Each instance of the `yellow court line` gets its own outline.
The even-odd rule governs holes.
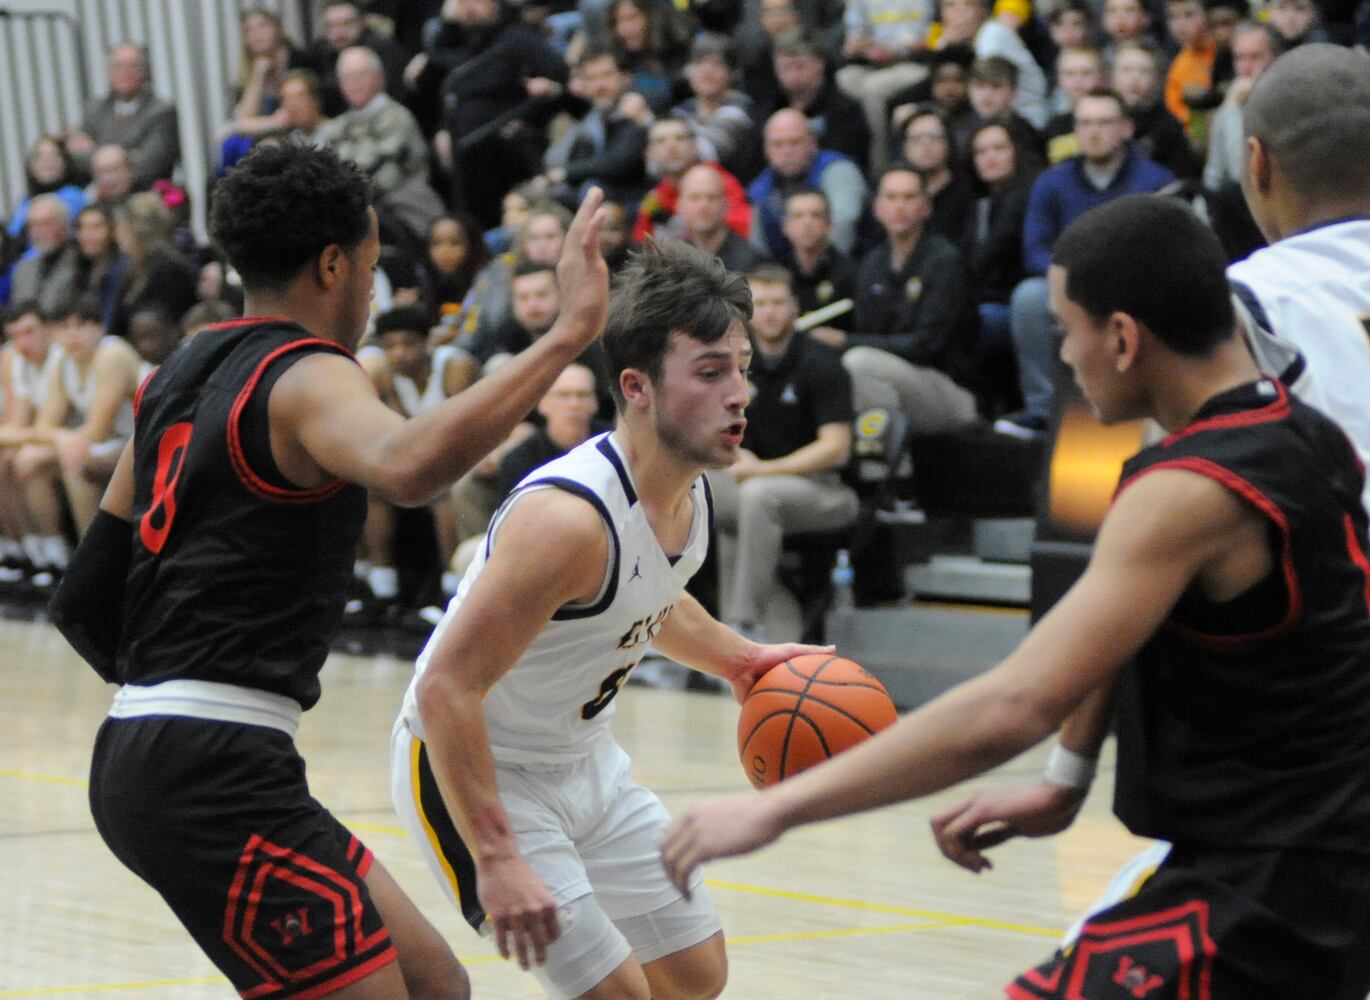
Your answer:
[[[837,898],[716,880],[705,880],[705,885],[709,887],[798,901],[824,904],[872,912],[888,913],[946,922],[950,924],[1008,931],[1044,937],[1059,937],[1061,930],[1043,927],[906,907]]]
[[[20,990],[0,991],[0,998],[33,997],[94,992],[110,992],[120,990],[127,990],[194,985],[208,985],[228,982],[224,976],[207,976],[190,978],[104,984],[51,987],[40,987]]]
[[[68,776],[55,775],[16,769],[0,768],[0,777],[7,777],[24,780],[29,780],[78,787],[88,787],[88,781],[84,779],[73,778]],[[7,994],[0,993],[0,997]]]
[[[730,946],[758,943],[783,942],[932,930],[960,926],[962,921],[954,919],[947,921],[777,934],[730,937],[725,942]],[[99,992],[105,992],[226,983],[226,978],[221,976],[52,987],[39,987],[28,989],[0,991],[0,998],[27,998]],[[497,955],[461,957],[462,964],[468,967],[506,961]]]
[[[350,829],[355,830],[404,837],[408,837],[408,832],[402,828],[387,825],[370,823],[363,821],[347,821],[345,825]]]
[[[871,934],[883,934],[932,930],[958,926],[958,922],[945,922],[904,924],[869,927],[759,935],[728,937],[725,942],[730,946],[758,943],[782,942],[844,937],[853,937]]]

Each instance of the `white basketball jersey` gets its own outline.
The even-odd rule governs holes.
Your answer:
[[[71,412],[68,423],[72,426],[78,426],[87,419],[94,400],[95,390],[95,366],[93,360],[83,374],[73,358],[64,354],[62,361],[61,377],[63,386],[71,407]],[[110,431],[111,438],[129,438],[134,429],[134,413],[131,395],[121,403]],[[125,343],[110,335],[101,338],[100,347],[108,341]]]
[[[665,554],[639,501],[625,460],[611,433],[593,437],[566,454],[528,474],[494,515],[485,542],[416,663],[416,676],[406,694],[402,712],[413,733],[424,738],[415,695],[416,684],[441,638],[485,564],[495,534],[514,503],[531,490],[558,487],[588,500],[602,515],[610,538],[609,559],[602,591],[591,605],[562,607],[511,669],[486,694],[482,706],[495,759],[507,763],[559,762],[582,756],[600,739],[608,738],[614,698],[707,554],[712,504],[704,476],[690,487],[694,511],[688,542],[678,559]]]
[[[66,355],[59,346],[51,344],[43,364],[34,364],[16,350],[11,355],[10,385],[17,398],[24,399],[35,412],[41,406],[49,385],[52,370],[61,364]]]
[[[446,367],[457,355],[457,348],[450,345],[444,345],[435,349],[432,356],[430,373],[424,390],[420,392],[414,380],[396,373],[393,378],[396,395],[406,415],[412,417],[432,409],[447,398],[444,385]]]
[[[1300,397],[1338,422],[1351,438],[1363,462],[1370,466],[1370,328],[1370,219],[1359,218],[1322,226],[1277,242],[1228,268],[1228,278],[1251,291],[1264,312],[1271,333],[1296,345],[1307,363],[1307,377],[1293,385]],[[1370,485],[1368,481],[1364,497],[1370,509]]]

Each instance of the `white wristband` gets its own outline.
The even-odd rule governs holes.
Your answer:
[[[1047,782],[1067,789],[1084,790],[1089,788],[1095,775],[1098,761],[1073,752],[1058,742],[1052,748],[1043,776]]]

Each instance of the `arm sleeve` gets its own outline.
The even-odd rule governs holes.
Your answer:
[[[107,682],[117,683],[115,661],[122,632],[123,600],[132,551],[132,524],[100,508],[86,532],[49,606],[53,623],[81,657]]]

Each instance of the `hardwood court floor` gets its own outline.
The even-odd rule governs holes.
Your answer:
[[[793,833],[761,855],[713,864],[705,873],[729,938],[731,976],[725,997],[752,1000],[956,1000],[997,996],[1006,979],[1051,952],[1056,937],[1100,891],[1120,863],[1141,848],[1108,814],[1112,769],[1109,761],[1075,828],[1059,839],[1009,844],[999,850],[995,870],[975,878],[936,856],[926,818],[958,793]],[[193,946],[158,896],[118,864],[95,833],[86,804],[86,774],[92,737],[109,703],[109,692],[48,625],[0,621],[0,998],[91,997],[106,1000],[192,1000],[233,997],[233,991]],[[325,668],[323,700],[302,722],[299,741],[316,795],[371,846],[468,963],[479,1000],[520,1000],[542,996],[534,981],[498,956],[453,913],[400,828],[389,803],[387,754],[390,727],[412,667],[400,660],[336,655]],[[673,812],[705,794],[747,787],[735,753],[736,706],[728,698],[629,687],[620,696],[616,732],[635,759],[637,778],[658,791]],[[1037,772],[1043,757],[1035,750],[989,780]]]

